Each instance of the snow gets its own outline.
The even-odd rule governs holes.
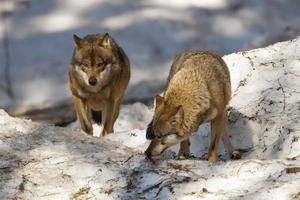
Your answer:
[[[115,133],[104,137],[96,137],[89,136],[81,131],[76,123],[67,128],[56,127],[50,124],[44,124],[11,117],[4,111],[0,109],[0,199],[162,199],[178,199],[182,200],[201,199],[279,199],[300,199],[300,173],[288,173],[287,168],[300,167],[300,101],[299,81],[300,71],[300,36],[298,38],[263,48],[226,55],[224,59],[228,65],[231,74],[233,94],[229,109],[230,133],[234,147],[244,150],[241,160],[230,160],[222,146],[219,152],[219,161],[213,163],[207,161],[207,150],[209,142],[209,124],[202,125],[192,137],[192,158],[185,160],[178,160],[174,159],[176,147],[169,149],[163,155],[155,157],[156,165],[149,164],[145,159],[143,153],[149,143],[145,138],[145,129],[153,114],[153,109],[139,103],[123,106],[115,127]],[[94,131],[95,136],[99,133],[100,127],[93,126],[98,129]]]

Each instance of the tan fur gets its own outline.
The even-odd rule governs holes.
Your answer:
[[[226,107],[230,101],[231,93],[230,75],[227,67],[224,61],[218,56],[209,52],[193,51],[189,51],[176,56],[175,60],[171,67],[166,88],[163,97],[156,96],[156,106],[154,116],[152,121],[149,125],[149,132],[153,131],[154,137],[150,145],[146,151],[147,155],[158,154],[165,150],[166,148],[175,144],[181,142],[178,156],[189,156],[189,143],[188,139],[191,133],[195,132],[202,123],[211,122],[211,142],[209,152],[209,160],[213,161],[217,160],[217,156],[219,141],[223,130],[223,141],[229,153],[237,159],[239,156],[239,152],[234,150],[228,138],[227,117]]]
[[[101,116],[101,122],[104,126],[103,130],[101,134],[103,136],[113,131],[113,126],[118,116],[122,99],[130,78],[130,66],[128,58],[124,52],[108,34],[97,34],[93,35],[89,35],[82,39],[75,35],[74,38],[75,46],[69,69],[69,86],[73,97],[73,101],[76,109],[77,117],[80,122],[82,128],[86,133],[91,134],[93,133],[92,124],[92,113],[96,113],[98,117]],[[91,85],[89,81],[92,79],[96,80],[96,85]]]

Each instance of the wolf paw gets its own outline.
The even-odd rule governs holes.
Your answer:
[[[231,159],[238,160],[236,159],[241,159],[241,155],[239,151],[238,150],[234,150],[231,154]]]
[[[179,152],[175,158],[175,159],[180,160],[188,159],[190,156],[190,152],[188,151],[179,151]]]
[[[208,157],[208,161],[213,162],[217,161],[217,156],[213,154],[212,154]]]
[[[189,158],[189,156],[185,155],[178,155],[174,158],[177,160],[184,160]]]
[[[104,128],[101,133],[102,138],[103,137],[107,135],[108,135],[108,133]]]
[[[82,127],[83,131],[87,133],[89,135],[93,135],[93,130],[92,126],[86,126]]]

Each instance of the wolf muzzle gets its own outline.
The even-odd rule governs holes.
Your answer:
[[[154,139],[155,135],[154,136],[153,125],[153,121],[151,121],[148,125],[146,131],[146,139],[150,140]]]
[[[89,77],[88,83],[89,81],[89,85],[94,86],[97,84],[97,79],[95,77],[91,77],[90,79]]]

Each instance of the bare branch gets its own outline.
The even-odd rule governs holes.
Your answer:
[[[285,110],[286,104],[286,97],[284,89],[281,83],[280,82],[279,78],[278,80],[277,80],[280,87],[277,89],[280,89],[282,91],[283,95],[283,111],[282,112],[286,111]]]

